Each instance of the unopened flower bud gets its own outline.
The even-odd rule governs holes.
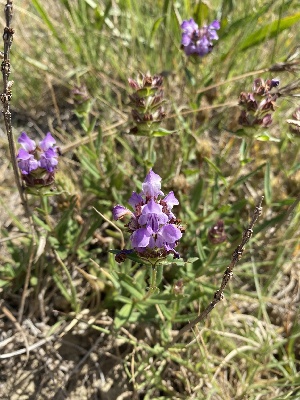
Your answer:
[[[241,113],[238,120],[239,124],[243,126],[261,126],[265,128],[271,125],[272,121],[272,116],[271,112],[275,112],[275,105],[278,95],[275,93],[271,93],[271,90],[279,85],[279,79],[268,79],[265,83],[262,78],[258,78],[254,80],[254,81],[251,93],[242,92],[239,97],[239,104],[242,108]]]
[[[164,103],[162,86],[163,82],[163,78],[158,75],[150,76],[139,73],[137,80],[128,79],[129,84],[136,92],[129,96],[130,100],[129,104],[132,108],[131,114],[136,125],[129,132],[146,136],[151,136],[151,133],[158,128],[161,122],[165,117],[166,115],[162,107]]]
[[[208,233],[208,240],[213,244],[219,244],[224,242],[227,238],[224,228],[224,222],[221,220],[219,220],[216,224],[211,227]]]
[[[181,295],[185,294],[184,293],[184,283],[183,279],[180,279],[174,283],[173,287],[173,291],[176,296]]]

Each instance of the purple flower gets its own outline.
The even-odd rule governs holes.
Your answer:
[[[159,195],[163,195],[163,192],[159,189],[161,189],[161,182],[162,178],[158,175],[154,173],[151,168],[150,173],[148,173],[144,182],[142,185],[143,194],[147,197],[151,198],[152,197],[156,197]]]
[[[18,144],[19,142],[22,146],[25,151],[26,149],[26,152],[31,152],[35,150],[36,148],[36,143],[28,137],[26,133],[24,132],[23,131],[18,139]]]
[[[23,175],[27,175],[38,168],[39,167],[39,163],[36,159],[35,160],[33,155],[28,153],[25,149],[20,149],[17,156],[18,167]]]
[[[158,198],[164,194],[161,190],[161,177],[150,170],[145,179],[142,185],[142,192],[138,195],[135,191],[130,198],[129,203],[135,211],[133,212],[120,205],[115,206],[113,210],[113,215],[114,219],[121,219],[126,215],[130,215],[130,219],[126,226],[131,234],[131,243],[133,248],[138,254],[144,258],[151,259],[164,258],[170,253],[177,257],[180,255],[174,250],[179,240],[182,236],[183,229],[179,222],[171,211],[174,205],[178,205],[179,203],[172,190],[164,199]]]
[[[49,172],[53,172],[55,169],[58,163],[57,159],[57,155],[56,151],[52,148],[49,148],[49,149],[43,152],[40,157],[39,164],[41,168],[43,168]]]
[[[181,25],[182,32],[182,38],[181,43],[185,54],[189,56],[193,54],[197,55],[201,57],[207,54],[212,51],[213,45],[213,40],[218,40],[218,36],[216,30],[220,29],[220,24],[218,20],[213,21],[209,26],[204,26],[201,28],[197,25],[195,21],[191,18],[189,21],[185,20]]]
[[[35,142],[29,138],[25,132],[22,132],[18,140],[22,147],[17,154],[17,162],[23,178],[27,186],[46,186],[51,185],[54,181],[54,175],[58,162],[57,158],[58,156],[57,146],[54,146],[56,142],[52,135],[48,132],[43,140],[41,140],[38,147]]]
[[[142,213],[138,220],[139,224],[142,226],[144,225],[151,228],[152,232],[156,234],[160,226],[166,224],[168,221],[168,216],[164,213],[162,211],[162,206],[154,201],[152,198],[147,204],[143,206],[142,211]]]
[[[114,220],[117,220],[123,218],[125,215],[130,214],[132,215],[132,212],[128,209],[123,206],[119,205],[118,205],[114,207],[113,212],[113,216]]]
[[[53,147],[56,142],[55,140],[50,133],[49,131],[46,135],[46,137],[41,141],[40,142],[40,148],[45,152],[51,148],[56,149],[56,147]]]

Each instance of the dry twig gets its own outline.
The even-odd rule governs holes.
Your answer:
[[[188,331],[194,327],[200,322],[204,320],[208,315],[223,298],[224,296],[224,291],[229,281],[233,275],[233,270],[236,265],[241,258],[243,254],[245,245],[247,244],[251,237],[253,233],[253,228],[258,219],[262,212],[262,202],[264,198],[263,195],[255,208],[250,224],[243,233],[241,243],[237,247],[233,253],[232,258],[230,263],[227,267],[224,273],[222,281],[219,289],[215,292],[213,301],[209,304],[203,312],[194,320],[182,328],[173,340],[172,344],[176,343],[183,334]]]
[[[13,81],[9,80],[11,67],[10,62],[10,51],[13,40],[14,30],[11,25],[13,14],[13,0],[7,0],[4,10],[6,24],[3,35],[4,48],[3,55],[3,60],[1,64],[1,68],[3,79],[3,93],[1,93],[0,98],[3,105],[3,115],[8,139],[11,162],[12,163],[15,180],[23,207],[25,211],[25,214],[29,220],[30,229],[32,237],[30,248],[29,258],[24,286],[19,312],[18,321],[20,322],[22,318],[29,281],[35,246],[35,234],[32,216],[28,203],[27,198],[22,186],[16,156],[15,144],[12,129],[10,106],[10,102],[12,97],[12,90]]]

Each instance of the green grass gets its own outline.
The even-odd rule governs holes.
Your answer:
[[[9,357],[1,370],[0,393],[4,399],[21,387],[24,396],[64,396],[69,399],[92,398],[116,399],[122,394],[129,399],[250,399],[300,399],[299,276],[300,254],[299,230],[300,208],[290,209],[299,195],[300,173],[300,135],[290,132],[287,121],[299,104],[297,90],[277,99],[273,124],[270,128],[249,133],[238,125],[238,98],[241,91],[250,92],[254,78],[280,78],[280,88],[296,81],[299,70],[299,5],[297,1],[211,1],[206,3],[161,1],[157,2],[72,0],[41,1],[33,0],[16,4],[13,24],[15,34],[11,55],[13,87],[13,125],[16,138],[24,128],[29,135],[40,138],[49,130],[57,139],[63,152],[56,178],[56,195],[42,198],[29,195],[29,204],[33,214],[36,243],[32,250],[32,236],[18,199],[11,169],[6,160],[8,152],[5,136],[1,135],[1,219],[0,288],[3,319],[0,325],[0,340],[12,337],[13,347],[2,347],[3,355],[27,346],[16,337],[21,331],[31,345],[52,334],[52,342],[30,351],[28,363],[24,366],[26,354]],[[149,296],[149,268],[129,259],[119,265],[110,251],[121,247],[120,227],[129,248],[129,237],[120,221],[112,225],[112,207],[118,203],[126,206],[132,191],[139,191],[150,166],[163,178],[162,189],[165,193],[173,189],[181,204],[173,210],[186,229],[178,249],[182,257],[179,263],[169,261],[160,272],[160,292]],[[161,126],[176,133],[151,140],[128,133],[133,124],[130,113],[128,77],[135,78],[139,71],[163,75],[167,117]],[[172,337],[210,303],[261,195],[265,196],[262,216],[225,292],[225,298],[204,321],[170,347]],[[212,52],[196,64],[187,59],[180,48],[180,22],[192,17],[200,23],[221,19],[219,39]],[[218,219],[224,220],[228,240],[216,247],[208,241],[207,232]],[[79,86],[87,88],[88,97],[84,105],[76,103],[72,91]],[[279,72],[267,72],[273,65],[288,62],[298,62],[296,74],[283,67]],[[23,313],[21,301],[29,265],[31,269]],[[172,287],[183,279],[184,293],[176,297]],[[34,389],[22,385],[22,373],[28,373],[28,381],[34,382]],[[70,346],[69,354],[63,354],[63,346]],[[21,315],[19,327],[14,321]]]

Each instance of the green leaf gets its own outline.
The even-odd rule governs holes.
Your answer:
[[[52,278],[56,284],[62,295],[64,296],[68,303],[71,303],[72,299],[71,295],[69,294],[68,290],[64,284],[62,278],[56,273],[55,272],[52,276]]]
[[[114,320],[114,326],[117,330],[126,323],[129,319],[133,309],[133,305],[131,302],[130,304],[126,304],[118,311]]]
[[[202,197],[203,186],[204,182],[202,178],[201,177],[194,187],[191,193],[191,207],[193,210],[197,210]]]
[[[223,182],[226,188],[227,186],[227,182],[221,171],[209,158],[205,157],[204,158],[204,159],[212,168],[213,169],[217,172],[218,176],[220,177]]]
[[[164,19],[164,17],[161,17],[157,19],[154,23],[151,31],[150,38],[150,44],[151,46],[154,37],[159,27]]]
[[[163,294],[163,293],[161,294],[157,294],[150,297],[145,301],[145,304],[151,305],[156,304],[160,304],[158,305],[170,303],[168,302],[173,301],[174,301],[179,299],[183,297],[178,295],[167,293]]]
[[[46,230],[46,231],[51,232],[51,228],[45,223],[35,214],[33,214],[33,219],[37,225],[38,225]],[[37,210],[39,210],[38,208]]]
[[[209,17],[209,12],[210,10],[207,4],[204,3],[206,2],[201,1],[195,6],[194,13],[195,21],[197,22],[199,26],[203,26],[207,21]]]
[[[96,2],[95,2],[92,0],[84,0],[91,8],[95,9],[97,6]]]
[[[40,15],[42,19],[53,35],[60,44],[63,50],[66,50],[66,46],[61,37],[60,31],[54,27],[54,26],[48,16],[48,12],[42,6],[39,0],[32,0],[32,3],[35,8]]]
[[[251,135],[249,131],[249,130],[242,128],[243,129],[238,129],[238,130],[234,132],[229,132],[236,136],[239,137],[251,137]]]
[[[280,20],[276,20],[272,22],[257,30],[250,35],[243,41],[240,44],[238,50],[245,50],[258,44],[267,39],[270,39],[276,36],[284,30],[289,28],[300,20],[300,12],[293,15],[284,18]]]
[[[196,84],[196,81],[194,76],[191,71],[187,68],[185,66],[184,70],[186,77],[190,84],[193,86]]]
[[[255,139],[261,141],[265,141],[280,142],[280,139],[278,138],[273,137],[267,133],[263,133],[265,134],[260,134],[256,136],[255,135]]]
[[[45,64],[28,56],[25,56],[24,59],[30,64],[36,67],[41,70],[46,71],[50,70],[49,69],[48,65]]]
[[[120,285],[128,291],[132,296],[134,298],[141,300],[143,299],[144,295],[143,291],[138,287],[136,282],[129,276],[123,273],[119,273],[119,278]],[[139,288],[140,290],[140,291],[138,290]]]
[[[206,261],[207,258],[200,238],[197,238],[196,243],[197,241],[197,248],[199,256],[199,258],[202,262]]]
[[[264,191],[266,204],[269,205],[271,204],[272,196],[271,177],[270,165],[270,161],[268,161],[266,165],[266,168],[264,178]]]
[[[167,136],[173,133],[177,133],[176,132],[175,130],[171,131],[163,128],[158,128],[158,129],[152,132],[151,135],[151,136],[156,137],[160,137]]]
[[[262,165],[261,165],[253,171],[248,174],[243,176],[236,181],[233,186],[234,187],[238,186],[249,179],[250,177],[254,175],[266,165],[264,162]]]
[[[10,282],[6,281],[0,279],[0,287],[3,287],[9,284],[9,283]]]
[[[83,145],[82,150],[85,154],[80,154],[80,160],[82,164],[82,165],[91,175],[97,179],[101,178],[100,177],[100,173],[98,168],[97,165],[98,159],[97,161],[97,156],[93,151],[89,149],[85,146],[84,147]]]

